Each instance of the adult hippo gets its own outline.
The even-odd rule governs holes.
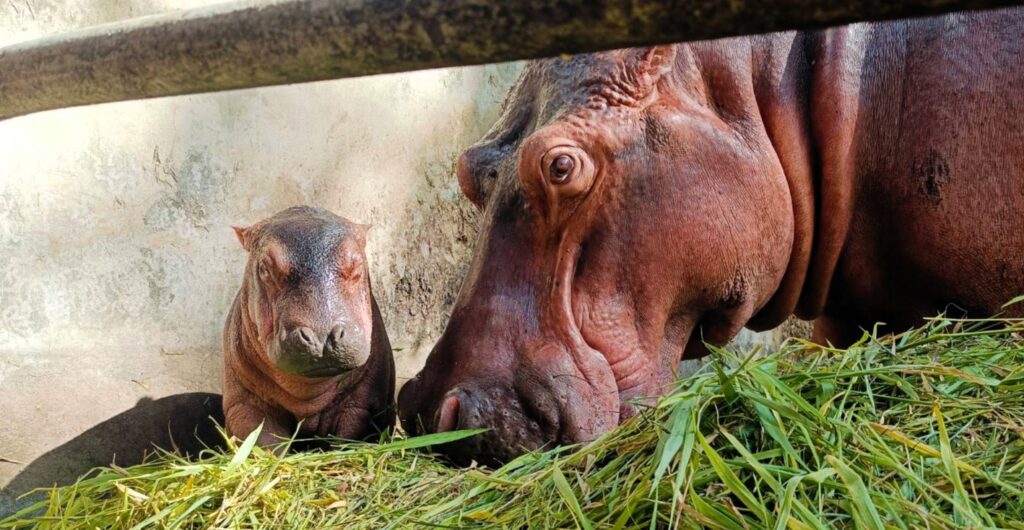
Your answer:
[[[632,414],[630,400],[663,393],[680,360],[705,355],[704,342],[723,344],[745,326],[759,331],[777,326],[792,314],[815,321],[815,339],[844,343],[878,320],[900,330],[953,305],[977,316],[995,312],[1024,286],[1024,11],[1011,10],[626,50],[529,63],[510,95],[497,125],[458,160],[458,179],[465,194],[482,212],[483,223],[473,262],[446,328],[419,375],[403,388],[398,402],[404,427],[413,433],[480,427],[491,431],[445,449],[458,460],[504,461],[528,448],[590,440]]]

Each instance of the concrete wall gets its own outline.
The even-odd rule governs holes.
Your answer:
[[[133,462],[151,440],[167,443],[168,421],[181,430],[217,411],[221,369],[220,336],[224,316],[236,292],[246,257],[229,226],[254,222],[292,204],[314,204],[373,226],[368,247],[374,287],[399,358],[400,377],[411,377],[441,330],[466,265],[476,228],[475,213],[451,176],[456,155],[487,130],[520,65],[508,64],[116,104],[58,111],[0,122],[0,316],[0,488],[0,513],[12,494],[76,475],[117,455],[120,462]],[[171,9],[171,2],[100,0],[45,1],[14,0],[0,3],[0,45],[84,26]]]
[[[12,506],[12,495],[59,480],[66,481],[98,464],[135,462],[151,442],[168,448],[173,442],[188,450],[193,429],[209,442],[217,437],[206,418],[218,415],[221,366],[220,333],[246,258],[228,226],[253,222],[294,204],[315,204],[373,226],[368,247],[374,286],[398,359],[400,379],[413,375],[442,328],[469,258],[478,220],[452,177],[455,157],[487,130],[521,65],[507,64],[126,103],[57,111],[0,122],[0,347],[0,495],[0,513]],[[168,10],[173,3],[163,0],[12,0],[0,3],[0,45],[89,25]],[[206,2],[194,0],[172,7],[191,7]]]

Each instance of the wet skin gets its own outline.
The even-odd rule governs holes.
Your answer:
[[[300,421],[300,434],[371,440],[394,425],[394,363],[391,349],[370,285],[364,249],[368,226],[353,223],[322,209],[295,206],[247,228],[235,228],[238,239],[249,255],[241,287],[226,322],[224,333],[224,407],[227,431],[242,439],[262,423],[259,445],[268,445],[295,434]]]
[[[444,333],[418,375],[403,388],[398,401],[403,427],[415,433],[488,426],[488,433],[442,448],[457,461],[501,462],[534,447],[588,441],[633,414],[633,400],[663,394],[681,359],[705,356],[704,341],[723,345],[743,327],[770,329],[792,315],[816,320],[815,339],[845,344],[880,320],[898,331],[949,307],[975,315],[996,313],[1003,302],[1024,291],[1024,65],[1024,11],[1012,10],[618,51],[533,62],[526,67],[492,130],[458,160],[458,179],[466,196],[481,210],[482,224],[474,258]]]

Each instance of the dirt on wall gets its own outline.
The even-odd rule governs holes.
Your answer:
[[[478,228],[478,215],[473,205],[462,197],[454,178],[454,166],[452,162],[432,164],[425,168],[422,190],[416,193],[417,199],[406,206],[400,217],[409,221],[404,228],[405,245],[390,249],[393,253],[387,269],[374,271],[374,290],[384,310],[389,332],[395,339],[396,356],[400,361],[398,367],[399,386],[413,376],[422,364],[433,343],[440,335],[449,316],[463,278],[467,270]],[[375,211],[373,217],[384,217]]]

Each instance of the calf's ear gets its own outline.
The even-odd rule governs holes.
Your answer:
[[[361,248],[365,248],[368,233],[372,227],[372,224],[367,224],[353,223],[354,227],[354,233],[356,238],[359,243]]]
[[[238,240],[241,245],[247,252],[251,252],[255,243],[266,224],[266,221],[262,221],[247,227],[233,226],[232,227]]]

